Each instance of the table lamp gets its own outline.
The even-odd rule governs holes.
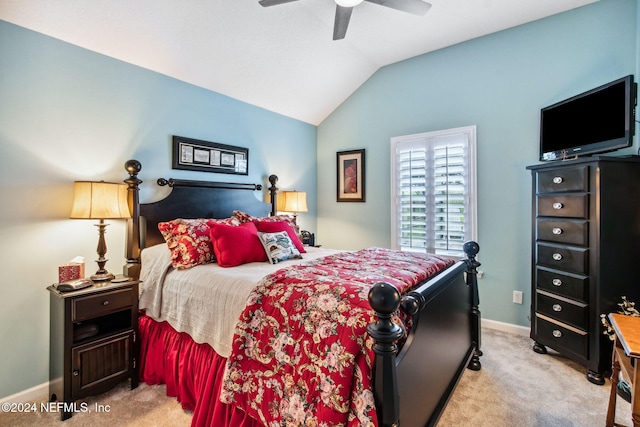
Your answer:
[[[74,183],[75,189],[74,202],[70,218],[75,219],[98,219],[100,223],[96,224],[99,234],[99,239],[97,249],[98,258],[96,261],[98,265],[98,271],[89,278],[94,281],[104,281],[113,279],[114,275],[110,273],[104,268],[107,261],[105,257],[107,250],[106,244],[104,236],[106,226],[105,219],[113,219],[128,218],[131,216],[128,205],[127,198],[127,186],[123,184],[104,182],[77,181]]]
[[[277,203],[277,210],[284,212],[289,212],[293,213],[294,221],[297,225],[297,213],[304,212],[308,211],[306,199],[306,192],[292,191],[284,191],[278,194]]]

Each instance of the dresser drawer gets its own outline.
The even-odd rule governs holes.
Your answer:
[[[567,247],[541,243],[536,243],[536,259],[537,265],[546,266],[555,269],[580,274],[588,274],[588,248]]]
[[[588,221],[584,220],[561,220],[550,218],[539,218],[536,222],[537,240],[542,240],[568,244],[584,246],[588,246]]]
[[[548,291],[583,302],[588,301],[588,277],[577,275],[563,274],[559,272],[540,267],[536,267],[536,288]]]
[[[547,345],[556,350],[562,352],[570,352],[580,357],[584,358],[588,358],[588,333],[553,320],[536,312],[535,320],[536,336],[536,340],[542,344]]]
[[[582,218],[588,218],[588,194],[577,194],[575,195],[546,195],[537,197],[537,215],[540,216],[563,217]]]
[[[564,168],[560,170],[542,171],[537,173],[537,193],[559,192],[578,191],[588,191],[588,166],[573,168]]]
[[[575,301],[571,301],[566,298],[553,296],[554,295],[541,290],[536,291],[536,312],[540,313],[575,327],[585,330],[587,329],[587,321],[588,310],[586,304]]]
[[[72,321],[79,321],[93,318],[128,308],[133,307],[135,300],[135,296],[131,287],[124,289],[115,290],[108,292],[94,294],[85,297],[75,298],[72,302]]]

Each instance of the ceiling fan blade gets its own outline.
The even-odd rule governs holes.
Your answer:
[[[278,5],[295,1],[298,1],[296,0],[260,0],[258,3],[264,7],[266,7]]]
[[[344,38],[349,24],[353,8],[354,7],[345,7],[338,5],[336,7],[336,12],[334,26],[333,40],[339,40]]]
[[[383,6],[417,15],[424,15],[431,8],[431,4],[421,0],[366,0],[366,1],[377,4]]]

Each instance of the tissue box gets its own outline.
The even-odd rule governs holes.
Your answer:
[[[60,283],[67,281],[79,279],[84,278],[85,272],[85,263],[69,263],[58,267],[59,272],[58,281]]]

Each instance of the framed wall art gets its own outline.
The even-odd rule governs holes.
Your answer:
[[[365,149],[337,152],[337,202],[365,202]]]
[[[177,136],[173,136],[173,156],[172,169],[178,169],[207,172],[248,175],[248,148],[239,147],[223,144],[193,139]]]

